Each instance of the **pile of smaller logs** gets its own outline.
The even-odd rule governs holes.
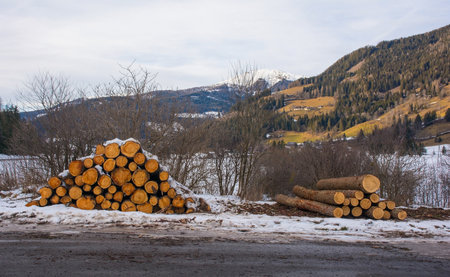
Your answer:
[[[86,210],[99,209],[107,210],[138,211],[149,213],[159,212],[164,213],[194,213],[195,201],[192,197],[184,197],[177,191],[176,182],[169,180],[169,173],[162,169],[157,159],[142,149],[140,143],[132,139],[124,141],[115,140],[102,144],[97,145],[93,155],[70,162],[66,171],[48,180],[48,185],[39,190],[41,197],[37,200],[31,201],[27,206],[37,205],[42,206],[53,204],[61,204]]]
[[[407,216],[407,212],[396,207],[395,201],[381,200],[379,194],[376,193],[380,187],[380,180],[375,176],[368,174],[363,176],[322,179],[316,184],[316,190],[310,189],[300,186],[293,186],[293,192],[297,197],[290,197],[282,194],[278,194],[275,199],[278,203],[292,207],[297,207],[301,209],[316,212],[326,216],[339,217],[347,216],[356,218],[364,216],[374,219],[395,219],[404,220]]]

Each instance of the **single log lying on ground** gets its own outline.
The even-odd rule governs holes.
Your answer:
[[[335,178],[325,179],[319,180],[316,185],[318,189],[325,190],[337,190],[341,189],[346,190],[361,190],[366,193],[373,193],[378,190],[380,186],[380,182],[378,178],[372,175],[368,174],[367,175],[348,177]]]
[[[372,207],[371,207],[365,211],[365,215],[369,217],[370,218],[378,220],[383,218],[384,212],[381,208],[374,206]]]
[[[57,177],[51,177],[48,181],[48,185],[53,189],[55,189],[59,187],[61,185],[62,181]]]
[[[316,201],[333,205],[338,205],[343,203],[345,199],[343,192],[329,191],[324,190],[322,191],[308,189],[300,186],[294,186],[293,189],[293,193],[299,197],[303,199],[313,200]]]
[[[319,213],[324,215],[336,217],[340,218],[343,214],[342,208],[319,202],[310,200],[303,199],[296,197],[291,197],[281,194],[277,194],[275,199],[277,203],[285,205],[302,209]]]
[[[134,141],[127,141],[120,147],[121,153],[125,156],[129,158],[133,158],[138,151],[140,150],[140,144]]]
[[[398,208],[395,208],[390,212],[392,217],[396,219],[402,220],[406,219],[407,215],[406,211],[403,210]]]

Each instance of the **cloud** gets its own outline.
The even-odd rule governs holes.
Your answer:
[[[428,31],[448,24],[449,5],[447,1],[297,1],[290,0],[231,1],[141,1],[137,0],[123,1],[80,1],[32,0],[26,1],[0,1],[0,35],[2,39],[0,46],[0,96],[5,102],[14,100],[13,96],[28,78],[40,71],[49,71],[70,76],[73,81],[81,86],[109,81],[111,76],[117,74],[119,64],[127,65],[134,61],[159,74],[157,79],[162,88],[181,88],[211,84],[227,78],[230,63],[237,60],[255,62],[259,67],[278,69],[302,75],[314,75],[321,72],[342,56],[360,47],[381,41]]]

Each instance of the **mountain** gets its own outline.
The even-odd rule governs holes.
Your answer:
[[[289,88],[276,94],[277,98],[283,98],[284,104],[277,107],[280,112],[285,112],[297,120],[291,131],[297,131],[330,132],[341,135],[351,128],[365,123],[370,125],[372,129],[376,126],[383,127],[402,117],[406,116],[413,121],[418,114],[423,117],[426,112],[433,110],[437,112],[438,117],[442,117],[449,104],[450,89],[449,85],[450,75],[450,60],[449,56],[450,36],[450,24],[439,29],[426,33],[404,38],[381,42],[375,46],[369,46],[361,48],[341,58],[322,73],[314,77],[302,78],[290,83]],[[429,108],[433,103],[438,104],[436,108]],[[328,103],[326,106],[316,103]],[[358,132],[357,127],[352,133]],[[376,125],[374,121],[380,121]]]

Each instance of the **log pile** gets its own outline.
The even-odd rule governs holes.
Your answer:
[[[125,141],[115,140],[97,145],[93,155],[70,162],[67,170],[56,176],[49,178],[48,185],[39,189],[40,199],[32,201],[26,206],[38,205],[43,206],[54,204],[62,204],[87,210],[95,209],[129,211],[139,211],[147,213],[161,213],[174,214],[192,213],[197,208],[208,211],[209,207],[202,199],[198,200],[191,196],[182,194],[189,194],[190,191],[170,178],[169,173],[161,167],[156,157],[144,151],[138,141],[131,139]]]
[[[374,219],[393,219],[404,220],[407,216],[406,211],[396,208],[395,201],[381,200],[379,194],[375,193],[380,189],[380,180],[375,176],[368,174],[360,176],[323,179],[319,180],[316,185],[316,190],[310,189],[300,186],[293,186],[293,192],[297,197],[291,197],[280,194],[274,198],[280,204],[298,208],[319,213],[323,215],[335,217],[350,217],[357,218],[363,216]]]

